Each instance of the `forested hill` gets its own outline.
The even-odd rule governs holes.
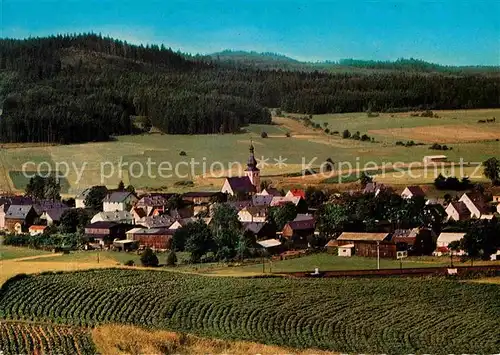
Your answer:
[[[498,73],[423,73],[403,71],[367,71],[363,73],[327,73],[318,71],[264,70],[254,66],[236,67],[205,57],[192,57],[158,46],[137,46],[92,34],[83,34],[21,40],[0,39],[0,99],[3,104],[3,111],[0,117],[0,141],[7,142],[43,141],[65,143],[107,140],[112,135],[135,133],[137,129],[132,120],[139,117],[146,126],[152,125],[167,133],[180,134],[235,132],[248,123],[269,123],[271,119],[268,108],[279,107],[288,112],[316,113],[361,111],[369,108],[374,111],[390,111],[414,109],[446,109],[500,107],[500,86]],[[276,61],[288,59],[275,56]]]
[[[351,59],[341,59],[337,61],[320,61],[312,62],[300,61],[282,54],[266,52],[260,53],[253,51],[224,50],[224,51],[213,53],[204,58],[214,62],[229,65],[235,68],[242,67],[257,67],[264,70],[274,69],[304,71],[320,71],[330,73],[353,73],[382,72],[399,71],[423,73],[471,74],[500,74],[500,66],[447,66],[412,58],[407,59],[401,58],[394,61],[361,60]]]

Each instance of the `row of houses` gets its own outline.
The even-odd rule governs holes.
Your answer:
[[[4,230],[13,233],[29,233],[33,235],[42,233],[46,227],[58,223],[63,213],[70,208],[63,203],[58,201],[37,201],[30,198],[18,196],[0,196],[0,230]],[[39,224],[34,223],[39,221]]]
[[[424,233],[429,233],[433,239],[431,230],[424,228],[415,228],[411,230],[397,230],[393,233],[359,233],[343,232],[337,239],[333,239],[326,244],[327,251],[336,253],[340,256],[349,257],[354,255],[368,257],[396,258],[398,251],[407,251],[413,247],[419,234]],[[435,256],[440,256],[452,254],[459,256],[466,255],[465,251],[461,250],[454,251],[449,249],[449,244],[456,241],[459,242],[464,238],[465,233],[459,232],[442,232],[437,236],[436,243],[436,248],[432,254]],[[500,257],[500,253],[498,252],[492,256],[492,260],[496,260]]]

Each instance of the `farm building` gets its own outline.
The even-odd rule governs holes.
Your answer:
[[[338,247],[338,243],[336,239],[332,239],[328,241],[328,242],[325,246],[327,253],[333,254],[339,252],[337,251]]]
[[[243,222],[242,227],[244,233],[251,233],[255,236],[256,240],[268,239],[276,236],[276,229],[274,225],[270,223],[262,222]]]
[[[134,221],[137,224],[139,224],[147,228],[167,228],[171,226],[175,221],[175,219],[168,215],[159,215],[157,216],[152,216],[144,217],[143,219]]]
[[[265,239],[267,240],[262,240],[257,242],[258,246],[259,245],[268,252],[268,253],[273,255],[281,253],[284,249],[283,245],[282,244],[279,240],[275,239]]]
[[[107,246],[112,244],[115,239],[125,239],[127,231],[134,227],[127,224],[121,224],[113,222],[100,221],[100,222],[91,223],[85,227],[85,234],[84,238],[90,243],[98,244],[101,246]]]
[[[127,211],[115,211],[113,212],[100,212],[93,216],[90,222],[92,223],[104,221],[102,222],[110,222],[130,224],[134,224],[134,218],[133,218],[131,213]]]
[[[135,228],[127,233],[127,239],[132,240],[138,242],[140,247],[148,247],[153,249],[166,250],[171,249],[172,238],[176,230],[165,228],[155,228],[151,229],[139,228]]]
[[[426,165],[433,164],[441,162],[447,162],[447,156],[445,155],[434,155],[430,156],[424,156],[423,161],[424,164]]]
[[[416,197],[421,197],[425,198],[426,197],[425,193],[420,186],[419,186],[413,185],[415,186],[407,186],[403,191],[401,194],[401,197],[406,199],[410,199]]]
[[[451,242],[458,241],[460,241],[465,235],[465,233],[456,233],[442,232],[438,237],[436,243],[436,249],[433,255],[440,256],[451,253],[448,247],[448,246]],[[454,255],[463,255],[466,253],[462,250],[458,252]]]
[[[339,248],[345,245],[354,244],[354,253],[359,256],[372,257],[377,257],[378,252],[381,257],[392,258],[396,258],[396,244],[389,240],[390,234],[388,233],[357,233],[343,232],[337,239]]]
[[[464,202],[451,202],[447,207],[445,210],[447,217],[448,220],[461,221],[467,220],[471,218],[471,213]]]
[[[479,192],[469,192],[463,194],[459,200],[461,202],[465,204],[467,208],[470,212],[471,218],[480,218],[484,215],[490,215],[492,214],[484,195]]]
[[[17,233],[22,233],[28,231],[28,226],[32,225],[37,215],[32,205],[10,205],[5,214],[5,229],[10,232]]]
[[[41,220],[45,220],[48,227],[54,224],[58,224],[62,215],[68,210],[69,210],[69,207],[62,207],[60,208],[55,208],[44,211],[40,217]]]
[[[126,240],[117,240],[113,241],[113,247],[121,251],[130,251],[138,249],[139,245],[138,241],[130,240],[124,239]]]
[[[351,257],[354,253],[355,244],[346,244],[344,245],[338,246],[338,256],[349,257]]]
[[[294,220],[290,222],[285,225],[282,231],[282,236],[289,241],[291,247],[296,248],[306,248],[308,244],[307,237],[313,235],[315,230],[315,220],[313,216],[308,214],[298,214]]]

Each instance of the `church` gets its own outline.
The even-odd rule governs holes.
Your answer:
[[[251,195],[260,192],[260,171],[257,167],[257,162],[254,155],[254,147],[251,142],[250,149],[250,155],[247,162],[247,167],[245,170],[245,176],[241,177],[230,177],[226,178],[221,191],[222,193],[226,193],[232,196]]]

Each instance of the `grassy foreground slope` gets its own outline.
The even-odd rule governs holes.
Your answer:
[[[123,323],[193,333],[201,336],[254,341],[300,348],[319,348],[345,352],[396,353],[497,353],[500,348],[498,329],[500,314],[500,289],[497,285],[465,283],[442,279],[337,279],[333,280],[249,279],[206,277],[175,273],[112,269],[18,277],[4,284],[0,294],[0,317],[8,319],[59,322],[74,325],[96,325],[106,323]]]

